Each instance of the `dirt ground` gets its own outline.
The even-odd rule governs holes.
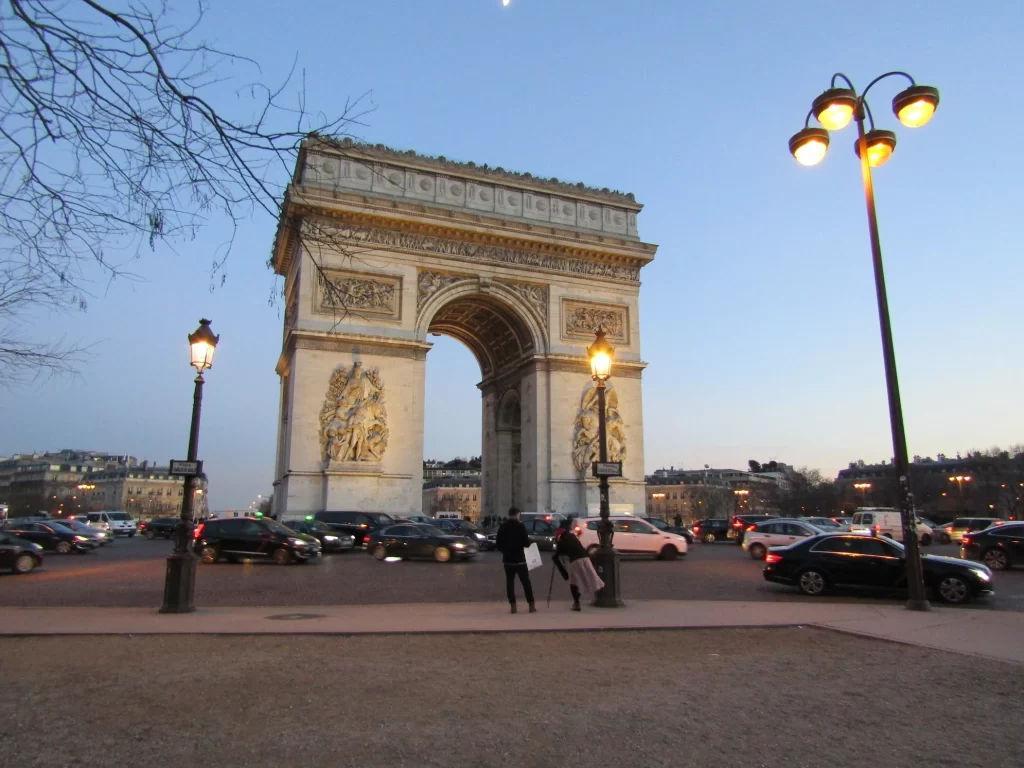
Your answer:
[[[1022,766],[1024,754],[1019,718],[1024,700],[1024,671],[1019,667],[811,629],[547,634],[355,637],[271,636],[0,638],[0,764],[23,766],[320,766],[689,766],[798,767]]]

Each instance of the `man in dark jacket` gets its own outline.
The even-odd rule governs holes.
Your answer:
[[[514,506],[509,509],[508,518],[499,528],[496,535],[496,549],[502,553],[503,563],[505,572],[507,597],[513,614],[517,612],[514,578],[518,575],[531,613],[536,612],[533,593],[526,561],[525,550],[531,543],[526,529],[519,518],[520,510]]]

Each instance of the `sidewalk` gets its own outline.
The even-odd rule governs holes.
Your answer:
[[[0,607],[0,635],[287,634],[355,634],[486,633],[733,628],[811,626],[1024,665],[1024,613],[935,607],[930,612],[912,612],[898,606],[855,605],[817,601],[763,603],[696,601],[634,601],[622,610],[587,608],[581,613],[570,612],[567,602],[554,602],[549,609],[542,604],[537,614],[527,614],[525,604],[514,617],[502,603],[434,603],[346,606],[202,608],[193,614],[161,615],[153,608],[109,608],[63,607],[28,608]]]

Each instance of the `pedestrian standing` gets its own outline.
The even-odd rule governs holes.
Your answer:
[[[531,543],[526,529],[519,518],[520,510],[514,506],[509,509],[508,518],[499,528],[496,535],[496,549],[502,553],[503,564],[505,572],[507,597],[513,614],[517,612],[515,588],[515,579],[518,574],[531,613],[536,612],[533,593],[526,560],[525,550]]]
[[[682,527],[683,521],[682,516],[677,513],[674,518],[674,525],[678,528]]]
[[[556,545],[554,556],[554,562],[564,579],[568,580],[573,601],[572,611],[581,611],[581,593],[595,593],[604,588],[605,584],[596,571],[584,547],[575,534],[573,528],[573,520],[570,516],[564,525],[564,530]],[[568,567],[563,563],[563,559],[568,560]]]

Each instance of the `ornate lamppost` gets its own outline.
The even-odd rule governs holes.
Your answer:
[[[868,482],[858,482],[853,484],[854,488],[862,493],[864,506],[868,506],[868,500],[867,502],[868,494],[872,487],[872,483]]]
[[[160,613],[183,613],[195,611],[193,599],[197,559],[190,546],[192,537],[194,493],[198,474],[188,474],[185,478],[181,513],[176,530],[174,551],[167,559],[164,598]],[[210,320],[201,319],[199,328],[188,337],[191,354],[191,364],[198,372],[195,382],[194,395],[187,461],[196,463],[197,457],[204,371],[212,367],[214,351],[220,338],[210,330]]]
[[[972,481],[972,476],[968,475],[959,475],[955,476],[951,476],[948,478],[950,482],[956,482],[958,486],[958,495],[959,505],[964,513],[969,512],[969,509],[964,505],[963,485],[966,481],[968,483]]]
[[[908,73],[888,72],[876,78],[858,95],[850,79],[842,73],[833,75],[830,88],[815,99],[805,121],[805,127],[789,140],[789,150],[801,165],[812,166],[824,159],[829,143],[828,130],[840,130],[854,119],[859,132],[854,151],[860,159],[866,202],[885,369],[895,467],[899,485],[899,497],[909,596],[907,607],[912,610],[929,610],[925,594],[913,499],[910,484],[908,457],[876,215],[871,168],[883,165],[891,156],[896,144],[896,135],[890,131],[876,129],[866,95],[874,85],[890,77],[906,78],[911,85],[896,95],[892,102],[893,112],[904,126],[911,128],[923,126],[931,119],[939,102],[939,91],[933,87],[918,85]],[[824,128],[809,127],[811,116],[815,117]],[[865,132],[865,118],[870,121],[871,131]],[[847,87],[835,87],[840,79]]]
[[[605,585],[595,596],[593,605],[597,607],[622,607],[618,574],[618,555],[612,546],[613,526],[610,520],[609,483],[607,473],[597,472],[599,479],[600,507],[600,521],[598,525],[599,547],[593,558],[594,565]],[[614,349],[606,339],[603,327],[598,327],[595,341],[588,349],[592,375],[597,391],[599,458],[599,464],[607,465],[606,404],[606,382],[610,378]]]

